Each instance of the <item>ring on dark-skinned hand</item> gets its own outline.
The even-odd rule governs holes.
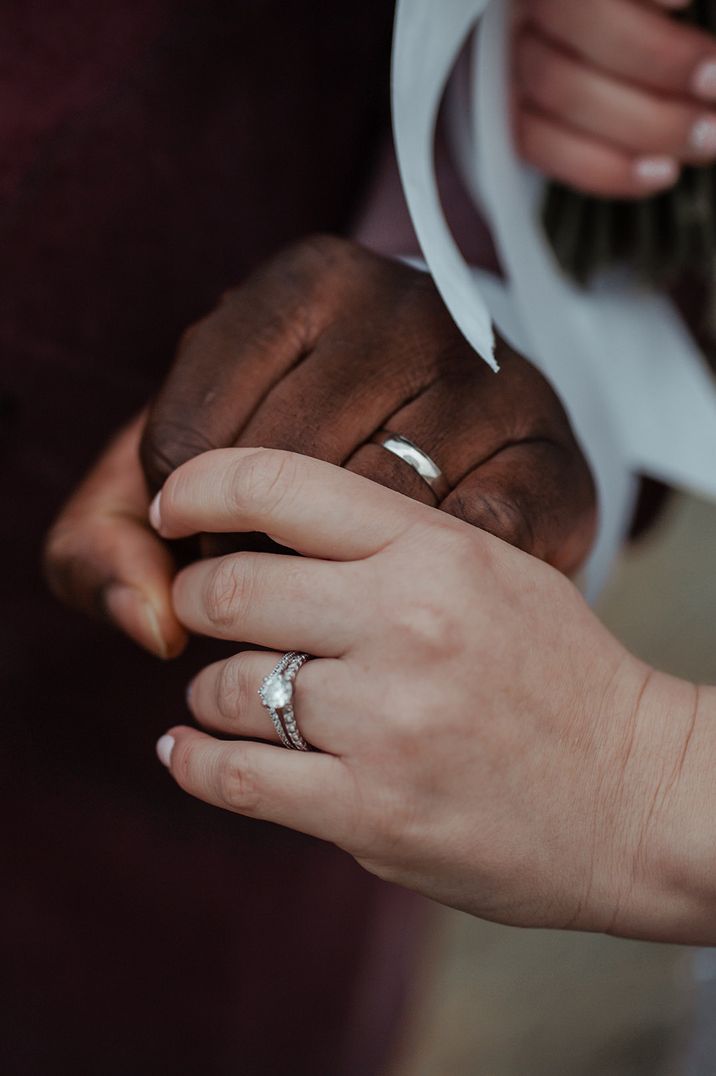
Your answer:
[[[405,436],[393,433],[387,430],[381,430],[372,437],[373,442],[379,445],[411,467],[427,484],[440,504],[450,492],[450,487],[441,469],[431,457]]]

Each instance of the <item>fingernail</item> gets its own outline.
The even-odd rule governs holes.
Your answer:
[[[700,156],[708,157],[716,154],[716,118],[708,116],[700,119],[695,123],[692,129],[690,139],[690,146],[692,150]]]
[[[103,594],[104,605],[108,615],[117,626],[139,644],[164,659],[168,658],[169,648],[162,635],[157,614],[154,608],[138,589],[128,584],[113,584]]]
[[[175,740],[173,736],[165,734],[157,741],[156,748],[157,755],[161,763],[168,768],[170,767],[172,752],[175,744]]]
[[[149,601],[145,601],[144,606],[146,621],[155,644],[155,651],[161,659],[166,659],[169,655],[169,648],[162,634],[158,617],[156,611]]]
[[[651,158],[643,158],[635,163],[635,175],[639,182],[646,188],[652,190],[667,188],[673,185],[678,178],[680,170],[678,162],[674,158],[666,157],[655,157]]]
[[[692,90],[695,95],[707,100],[716,100],[716,60],[710,59],[701,63],[695,72],[692,81]]]
[[[149,514],[149,520],[151,525],[159,532],[161,525],[161,511],[160,507],[161,497],[161,490],[155,497],[150,505]]]

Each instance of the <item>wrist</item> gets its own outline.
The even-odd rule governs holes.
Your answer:
[[[716,771],[716,688],[699,687],[641,665],[641,684],[632,705],[621,714],[621,744],[616,765],[618,784],[610,823],[616,854],[612,867],[614,880],[610,920],[604,929],[618,935],[689,944],[713,944],[716,940],[716,797],[713,775]]]

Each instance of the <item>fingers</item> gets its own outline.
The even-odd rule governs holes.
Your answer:
[[[342,322],[339,330],[326,332],[306,361],[291,370],[265,399],[238,439],[238,444],[249,447],[258,445],[290,451],[340,465],[379,428],[384,418],[426,385],[435,374],[434,364],[411,362],[381,328],[382,346],[376,347],[375,335],[365,338],[363,321],[355,314],[349,326]],[[370,301],[377,320],[379,295],[375,293]]]
[[[44,552],[44,568],[51,589],[62,601],[88,614],[106,616],[140,645],[159,657],[174,657],[185,647],[186,635],[171,608],[171,584],[174,573],[173,561],[166,547],[147,524],[148,500],[137,452],[142,420],[141,416],[114,440],[96,466],[64,509],[48,535]]]
[[[256,738],[278,744],[279,740],[269,716],[258,695],[259,686],[281,657],[279,653],[245,651],[204,668],[192,682],[188,696],[189,707],[197,722],[209,729],[228,736]],[[323,751],[337,753],[341,742],[342,725],[340,715],[352,690],[343,662],[322,659],[308,662],[300,671],[294,683],[294,710],[302,733],[310,744]]]
[[[149,485],[155,492],[176,466],[209,449],[233,445],[264,399],[294,365],[300,365],[329,320],[334,300],[329,283],[341,279],[336,267],[348,245],[328,237],[313,237],[280,254],[241,285],[226,293],[217,308],[184,335],[173,369],[152,407],[141,447],[142,460]],[[295,411],[289,424],[295,427]]]
[[[522,156],[542,172],[584,192],[603,197],[640,198],[670,189],[677,182],[683,163],[700,165],[716,158],[716,36],[688,23],[674,21],[667,10],[688,5],[628,0],[600,0],[599,4],[585,4],[570,0],[526,0],[520,5],[515,44],[516,137]]]
[[[519,41],[516,52],[516,69],[519,85],[524,98],[537,109],[585,134],[614,145],[634,156],[662,155],[698,163],[716,157],[716,112],[686,98],[668,98],[631,83],[616,79],[593,67],[587,66],[577,58],[536,34],[525,33]]]
[[[299,650],[326,657],[344,654],[355,635],[365,628],[363,607],[347,574],[348,566],[295,557],[255,553],[238,553],[213,560],[197,562],[180,573],[175,580],[173,591],[174,609],[181,622],[191,631],[216,638],[233,640],[281,650]]]
[[[164,537],[175,538],[202,532],[264,532],[283,545],[314,557],[338,560],[365,558],[397,537],[413,521],[418,506],[325,462],[274,450],[234,448],[207,453],[183,465],[168,480],[152,506],[152,521]]]
[[[544,34],[605,72],[622,80],[679,96],[691,96],[704,101],[716,101],[716,41],[709,33],[687,24],[674,22],[659,8],[673,5],[655,5],[627,0],[599,0],[599,5],[578,0],[527,0],[520,6],[528,20]]]
[[[436,507],[437,497],[425,480],[407,463],[388,451],[378,443],[370,443],[361,446],[351,457],[345,465],[348,471],[366,478],[389,489],[403,494],[418,502],[430,507]],[[391,432],[404,434],[398,422],[390,421]],[[418,446],[429,454],[428,450],[422,446],[428,443],[424,441]]]
[[[190,728],[180,727],[171,730],[157,745],[158,755],[182,789],[205,802],[239,814],[276,823],[340,845],[350,844],[355,814],[347,771],[340,760],[328,754],[295,752],[265,744],[221,742]]]
[[[627,153],[588,136],[566,129],[564,125],[525,105],[519,111],[517,121],[517,141],[523,158],[544,174],[587,193],[598,196],[634,199],[673,187],[679,176],[679,165],[669,157],[648,158],[637,161]]]
[[[497,377],[480,364],[462,362],[388,421],[390,430],[408,437],[438,465],[452,491],[439,505],[445,511],[569,572],[585,557],[593,537],[595,493],[589,469],[573,437],[566,415],[547,382],[522,358],[503,345],[499,356],[503,367]],[[435,494],[410,466],[377,444],[362,448],[348,464],[388,486],[407,483],[408,474],[419,488],[415,495],[435,505]]]
[[[580,567],[591,546],[596,525],[595,497],[591,476],[581,456],[556,443],[536,441],[509,446],[467,476],[442,504],[444,510],[547,562],[569,576]]]
[[[442,472],[448,486],[453,489],[464,476],[513,440],[531,434],[532,414],[539,414],[544,422],[553,417],[567,429],[565,416],[544,379],[525,360],[503,347],[499,355],[503,364],[499,377],[468,353],[460,350],[451,366],[445,362],[441,378],[387,419],[386,430],[405,436],[432,459]],[[413,468],[380,445],[372,444],[363,447],[347,464],[348,468],[390,487],[405,490],[428,505],[436,505],[435,493]]]
[[[523,415],[528,412],[532,402],[529,395],[521,393],[515,381],[516,367],[519,361],[512,352],[498,378],[463,348],[456,351],[454,360],[444,359],[440,377],[414,395],[383,422],[386,431],[406,437],[433,460],[442,473],[448,486],[453,488],[462,477],[516,435],[516,430],[524,425],[522,418],[515,419],[517,400]],[[410,496],[430,506],[436,506],[436,494],[411,466],[379,444],[371,443],[362,446],[345,464],[348,469]],[[542,379],[529,367],[532,388]]]

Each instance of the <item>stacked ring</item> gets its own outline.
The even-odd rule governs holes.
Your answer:
[[[287,653],[282,657],[268,676],[264,678],[258,692],[261,701],[268,713],[278,736],[284,746],[289,749],[303,751],[311,750],[310,746],[300,733],[295,717],[293,701],[294,697],[294,681],[299,671],[310,658],[308,654],[293,651]]]

